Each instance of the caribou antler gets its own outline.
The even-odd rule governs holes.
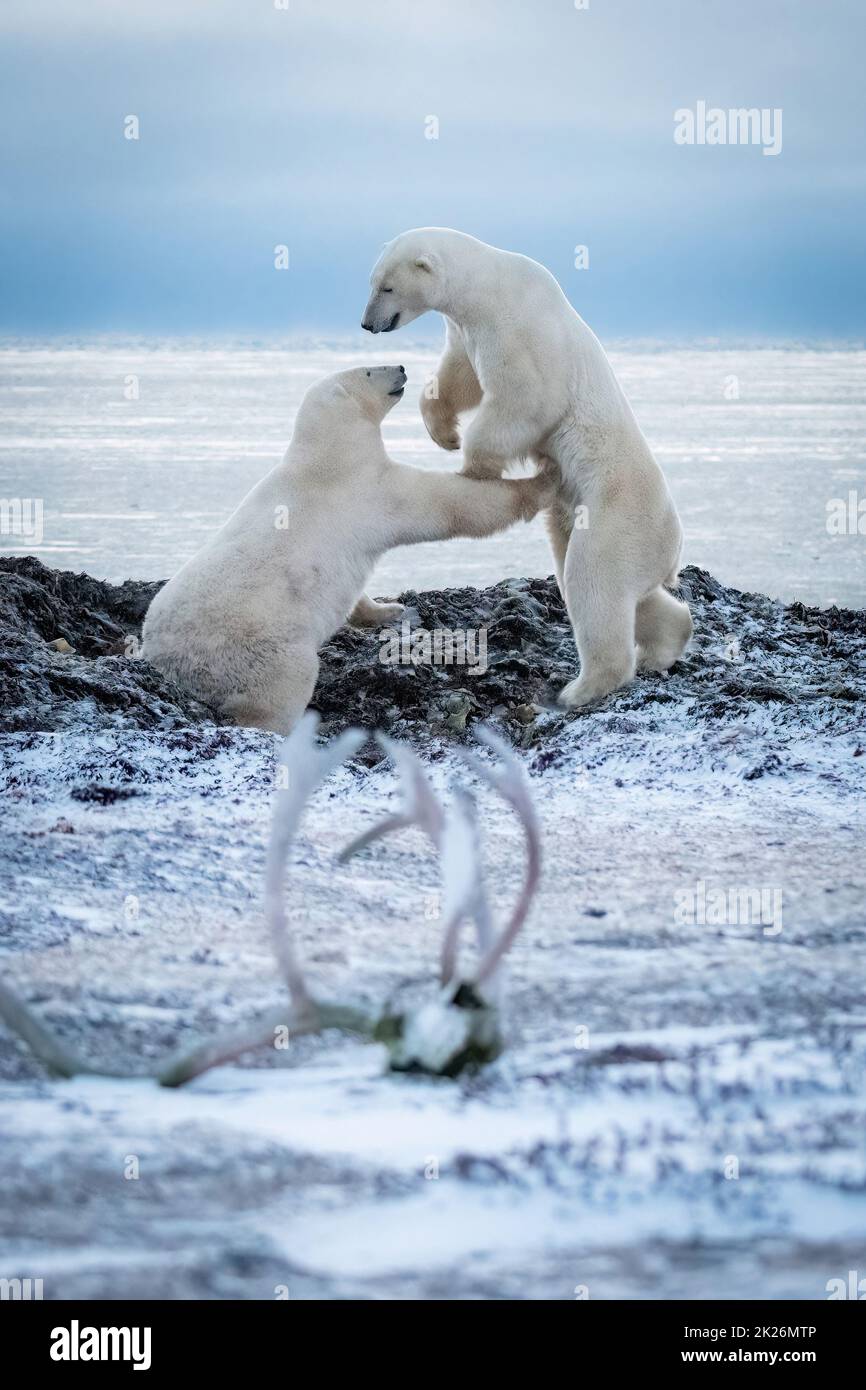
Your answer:
[[[393,831],[416,825],[428,834],[438,848],[440,844],[445,820],[444,812],[431,787],[418,757],[407,747],[383,734],[376,734],[376,740],[391,759],[397,770],[403,794],[403,806],[401,810],[376,823],[341,850],[338,857],[339,862],[345,862],[374,841]]]
[[[71,1050],[63,1046],[53,1037],[39,1020],[8,986],[0,982],[0,1017],[10,1031],[19,1036],[25,1041],[36,1058],[41,1061],[51,1073],[68,1078],[90,1070],[88,1064]]]
[[[160,1083],[167,1086],[178,1086],[209,1069],[273,1040],[278,1028],[294,1036],[333,1028],[372,1037],[376,1022],[355,1008],[313,998],[309,991],[295,951],[284,903],[284,876],[288,854],[310,796],[345,759],[353,754],[368,736],[364,730],[349,729],[331,743],[323,746],[315,741],[320,717],[311,710],[303,717],[281,747],[277,765],[285,775],[278,774],[278,787],[273,808],[265,878],[265,908],[274,952],[289,993],[291,1008],[289,1015],[273,1013],[258,1021],[254,1028],[229,1033],[174,1058],[158,1075]]]
[[[441,953],[442,990],[439,997],[411,1010],[384,1016],[376,1033],[389,1045],[391,1068],[455,1076],[468,1065],[477,1065],[494,1059],[503,1047],[498,1015],[503,991],[502,962],[525,919],[539,879],[540,851],[538,828],[524,774],[507,745],[489,730],[481,730],[478,737],[503,760],[499,771],[469,754],[468,761],[481,778],[499,792],[517,812],[527,839],[527,866],[523,886],[507,925],[498,937],[494,933],[483,879],[477,809],[473,796],[458,787],[448,814],[436,820],[429,815],[430,789],[416,756],[403,748],[397,765],[404,794],[404,809],[375,826],[362,839],[365,844],[394,828],[416,823],[429,832],[439,850],[442,864],[445,921]],[[461,980],[457,961],[460,926],[469,917],[475,921],[481,959],[472,978]]]
[[[289,993],[291,1006],[260,1017],[245,1028],[228,1032],[175,1055],[158,1070],[154,1077],[163,1086],[178,1086],[215,1067],[274,1040],[277,1029],[295,1036],[331,1027],[372,1037],[376,1022],[356,1008],[314,999],[308,989],[293,946],[283,900],[283,879],[287,856],[309,797],[345,758],[351,755],[367,737],[364,731],[350,729],[329,745],[318,746],[315,737],[319,721],[317,714],[307,713],[282,746],[278,764],[286,771],[285,785],[276,793],[266,867],[265,909],[275,954]],[[0,1018],[54,1074],[68,1078],[79,1074],[124,1075],[92,1064],[59,1043],[14,992],[0,983]]]
[[[399,811],[381,820],[340,852],[343,862],[368,844],[395,830],[415,825],[427,832],[439,851],[442,863],[445,918],[441,955],[441,976],[443,984],[456,990],[459,984],[456,966],[460,927],[466,918],[474,919],[480,955],[479,964],[469,983],[479,988],[487,982],[487,993],[498,1003],[502,993],[501,964],[526,918],[540,877],[540,834],[525,773],[507,743],[491,730],[481,725],[476,734],[478,740],[500,756],[502,767],[497,769],[465,749],[464,757],[473,770],[511,805],[519,817],[527,842],[527,865],[522,890],[508,923],[497,938],[494,932],[480,864],[480,839],[475,799],[458,787],[448,816],[443,813],[415,752],[379,734],[377,740],[396,765],[404,804]]]
[[[319,746],[315,737],[319,722],[318,714],[307,712],[283,744],[278,763],[286,772],[285,785],[277,793],[272,816],[272,827],[266,865],[265,909],[270,927],[273,947],[295,1009],[301,1019],[315,1008],[296,957],[284,905],[284,876],[286,859],[309,797],[343,761],[354,753],[367,737],[365,731],[349,729],[329,745]]]
[[[348,730],[329,745],[317,745],[318,715],[307,714],[283,745],[279,761],[285,783],[276,794],[266,866],[265,909],[275,955],[289,994],[289,1008],[257,1018],[251,1026],[209,1040],[169,1061],[153,1077],[164,1086],[177,1086],[220,1064],[273,1040],[278,1028],[295,1035],[335,1028],[388,1042],[392,1067],[455,1075],[467,1064],[491,1060],[501,1048],[497,1012],[478,993],[482,986],[494,1006],[501,1000],[502,962],[527,915],[539,879],[540,851],[538,828],[525,775],[506,743],[488,730],[479,730],[478,739],[500,756],[502,767],[496,770],[470,753],[465,756],[477,774],[509,802],[519,816],[527,840],[527,867],[522,889],[508,923],[497,938],[493,928],[480,861],[480,838],[476,803],[469,793],[457,787],[449,814],[445,813],[414,752],[382,735],[378,739],[396,766],[403,794],[403,809],[373,826],[341,852],[342,861],[391,830],[417,824],[432,840],[442,857],[444,926],[441,956],[442,990],[438,998],[408,1014],[385,1015],[377,1022],[353,1007],[317,999],[308,989],[292,938],[284,903],[285,864],[308,800],[330,773],[366,739],[363,730]],[[79,1074],[123,1075],[94,1065],[62,1046],[14,993],[0,983],[0,1018],[54,1074],[69,1077]],[[468,917],[475,921],[480,959],[473,977],[462,982],[456,969],[460,927]]]
[[[476,738],[501,757],[502,769],[495,769],[467,749],[463,754],[471,767],[513,807],[523,827],[527,848],[527,862],[523,886],[509,922],[500,935],[485,951],[474,976],[474,983],[480,987],[487,980],[496,981],[504,957],[511,947],[526,918],[540,879],[541,856],[539,827],[525,772],[505,741],[489,728],[481,725],[476,732]]]
[[[429,782],[420,759],[412,750],[382,734],[377,734],[377,741],[395,765],[403,800],[402,808],[378,822],[343,849],[339,855],[340,862],[345,862],[368,845],[393,831],[415,826],[423,830],[433,842],[442,859],[445,921],[441,958],[441,977],[443,984],[449,984],[453,978],[459,929],[466,916],[474,918],[480,951],[484,954],[493,944],[493,929],[482,876],[479,871],[480,847],[475,805],[471,796],[458,787],[450,815],[446,815]]]
[[[457,787],[450,813],[445,819],[439,846],[442,866],[444,927],[440,958],[440,978],[444,986],[457,986],[457,958],[460,926],[468,916],[475,920],[479,949],[483,954],[492,947],[494,937],[491,916],[480,866],[480,834],[475,800],[470,793]]]

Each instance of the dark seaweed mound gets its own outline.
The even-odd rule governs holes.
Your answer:
[[[487,670],[472,676],[465,666],[383,665],[379,633],[343,627],[322,650],[320,676],[313,702],[329,731],[356,723],[407,737],[460,738],[474,721],[495,716],[513,725],[519,743],[534,743],[580,713],[538,719],[554,706],[556,691],[577,672],[578,664],[570,626],[553,577],[503,581],[483,590],[465,588],[402,594],[414,629],[487,630]],[[83,575],[49,569],[33,557],[0,559],[0,730],[8,732],[110,727],[174,730],[213,720],[213,714],[134,654],[144,615],[161,583],[136,581],[115,585]],[[756,705],[830,702],[861,716],[866,690],[866,613],[792,605],[725,587],[703,570],[685,568],[680,589],[692,608],[696,633],[686,657],[666,676],[643,674],[608,700],[619,713],[676,701],[701,720],[728,719]]]

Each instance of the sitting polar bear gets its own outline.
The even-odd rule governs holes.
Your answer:
[[[387,245],[371,273],[372,292],[361,325],[373,333],[393,331],[430,309],[441,312],[446,322],[446,345],[440,364],[422,396],[421,409],[429,434],[443,449],[459,449],[458,416],[478,407],[463,441],[464,475],[494,479],[515,459],[553,460],[560,479],[560,493],[547,518],[558,582],[574,629],[581,674],[561,691],[560,702],[577,707],[601,698],[632,678],[637,664],[664,672],[679,658],[693,630],[688,607],[666,590],[676,584],[682,537],[678,516],[664,479],[598,340],[570,305],[555,279],[541,264],[521,255],[505,252],[452,229],[428,228],[405,232]]]
[[[363,624],[390,621],[402,612],[401,605],[374,603],[361,592],[378,558],[391,547],[414,542],[491,534],[520,519],[530,519],[552,499],[552,489],[544,476],[489,485],[454,473],[422,471],[395,463],[385,454],[380,423],[403,393],[406,376],[402,366],[345,370],[312,386],[303,398],[285,459],[254,487],[223,527],[155,596],[144,619],[142,656],[231,722],[287,733],[302,715],[315,688],[319,650],[346,618]]]

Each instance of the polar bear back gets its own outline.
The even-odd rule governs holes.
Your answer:
[[[143,656],[206,699],[242,677],[245,663],[301,641],[315,652],[342,622],[361,591],[378,552],[376,537],[378,516],[375,480],[385,457],[375,412],[380,403],[371,393],[371,413],[365,413],[365,401],[329,379],[308,391],[298,414],[292,441],[282,462],[252,488],[220,530],[159,591],[147,612],[143,633]]]

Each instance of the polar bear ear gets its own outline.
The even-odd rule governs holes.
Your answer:
[[[436,269],[439,263],[439,257],[432,253],[417,256],[414,263],[416,267],[425,271],[431,273]]]
[[[328,384],[327,393],[322,395],[320,399],[324,402],[332,403],[352,398],[351,394],[341,382],[334,380]]]

